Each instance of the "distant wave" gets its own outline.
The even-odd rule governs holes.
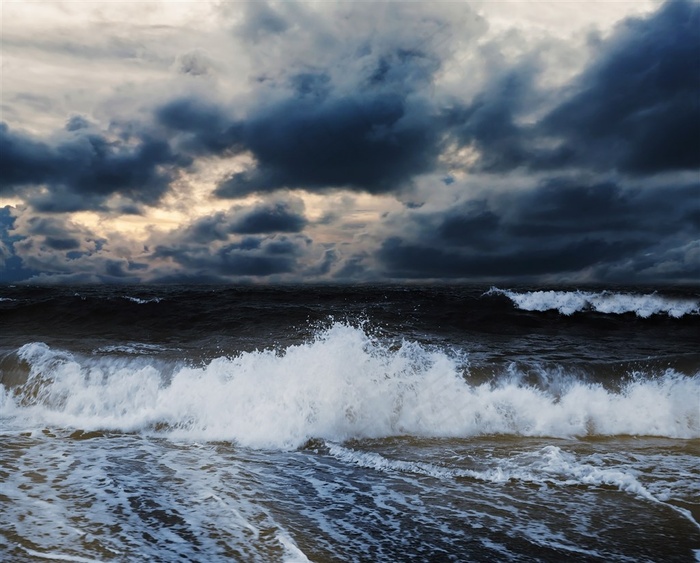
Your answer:
[[[420,437],[460,437],[501,434],[531,436],[648,435],[687,439],[700,437],[700,374],[689,376],[670,371],[656,376],[637,376],[614,390],[569,377],[554,385],[535,387],[507,374],[491,383],[472,384],[463,374],[460,361],[445,352],[405,341],[398,349],[378,342],[360,329],[338,323],[318,333],[314,340],[276,352],[270,350],[242,353],[235,357],[220,357],[203,366],[184,367],[180,364],[168,367],[152,357],[79,356],[38,343],[27,344],[17,351],[27,380],[0,387],[0,410],[5,421],[24,428],[52,426],[88,430],[109,430],[161,434],[175,439],[229,441],[256,448],[295,449],[313,438],[342,442],[349,439],[410,435]]]
[[[139,354],[154,354],[165,351],[176,351],[180,349],[156,344],[133,342],[128,344],[118,345],[109,345],[98,348],[94,353],[123,353],[136,355]]]
[[[155,297],[147,299],[137,298],[139,297],[127,296],[122,296],[123,299],[139,304],[154,303],[159,303],[161,300],[161,298]]]
[[[517,292],[493,287],[485,295],[503,295],[507,297],[520,309],[530,311],[538,311],[557,310],[562,314],[567,316],[577,312],[590,310],[608,314],[616,314],[633,313],[642,318],[646,318],[658,314],[664,314],[676,318],[680,318],[686,315],[693,315],[700,314],[700,301],[687,299],[676,299],[655,294],[640,294],[618,293],[606,291],[601,292],[569,291],[539,291]]]

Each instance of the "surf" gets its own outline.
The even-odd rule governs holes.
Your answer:
[[[26,344],[17,351],[17,361],[25,367],[25,378],[0,386],[0,405],[4,421],[25,427],[52,426],[90,431],[101,430],[162,435],[177,440],[229,441],[253,448],[294,449],[315,438],[341,442],[351,439],[396,436],[439,437],[467,437],[485,435],[551,436],[555,437],[637,435],[690,439],[700,437],[700,373],[689,376],[670,370],[654,375],[637,373],[609,388],[565,374],[552,374],[546,384],[532,384],[513,367],[489,381],[473,381],[466,358],[456,352],[405,340],[391,344],[380,340],[361,327],[336,323],[317,332],[310,341],[278,350],[270,349],[219,357],[200,366],[161,361],[146,354],[129,357],[83,356],[37,343]]]
[[[578,291],[558,291],[552,290],[519,292],[493,287],[483,295],[502,295],[510,299],[517,308],[528,311],[544,311],[555,310],[562,314],[567,316],[586,311],[594,311],[600,313],[617,315],[631,313],[641,318],[648,318],[654,315],[660,315],[664,314],[674,318],[700,314],[700,301],[691,299],[679,299],[660,295],[656,293],[646,294],[620,293],[609,291],[596,292]]]

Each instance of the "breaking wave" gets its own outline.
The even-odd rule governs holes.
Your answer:
[[[507,297],[520,309],[530,311],[539,311],[556,310],[567,316],[577,312],[590,310],[607,314],[618,314],[633,313],[642,318],[647,318],[653,315],[665,314],[671,317],[680,318],[686,315],[695,315],[700,314],[700,301],[688,299],[677,299],[659,295],[655,293],[644,294],[617,293],[608,291],[598,292],[572,291],[537,291],[517,292],[493,287],[485,295],[502,295]]]
[[[294,449],[314,438],[340,442],[352,439],[408,435],[422,437],[463,437],[500,434],[529,436],[648,435],[687,439],[700,437],[700,374],[689,376],[670,370],[655,377],[638,375],[612,389],[565,376],[554,385],[532,386],[508,373],[489,382],[474,383],[464,367],[464,359],[446,350],[428,348],[407,340],[398,345],[383,344],[361,329],[340,323],[318,332],[312,341],[277,351],[270,350],[241,353],[234,357],[220,357],[202,366],[166,363],[145,355],[127,357],[75,355],[37,342],[22,346],[16,353],[26,375],[24,380],[0,384],[0,416],[8,425],[25,429],[49,426],[87,430],[103,430],[163,435],[176,440],[227,441],[255,448]]]
[[[158,297],[154,297],[145,299],[126,295],[121,297],[124,299],[138,304],[156,303],[160,303],[162,299]]]

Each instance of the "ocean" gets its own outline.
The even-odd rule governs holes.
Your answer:
[[[587,287],[567,288],[444,286],[261,287],[185,286],[6,286],[0,286],[0,560],[8,562],[61,561],[88,562],[287,562],[700,561],[700,290],[696,288]]]

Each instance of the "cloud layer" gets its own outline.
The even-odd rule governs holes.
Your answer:
[[[64,115],[61,130],[22,119],[24,103],[45,94],[29,88],[2,101],[9,121],[0,125],[0,197],[7,204],[0,216],[1,280],[108,281],[353,281],[455,279],[549,282],[693,282],[700,278],[700,5],[691,1],[671,0],[646,14],[626,17],[601,32],[589,29],[567,38],[512,25],[504,31],[493,26],[487,14],[470,5],[394,3],[379,5],[259,3],[215,6],[208,30],[168,55],[163,45],[128,39],[101,41],[91,55],[103,60],[140,61],[150,69],[148,76],[136,69],[115,74],[127,87],[105,97],[96,88],[93,113]],[[32,43],[16,30],[8,44],[10,62]],[[86,52],[61,49],[62,61],[80,68]],[[137,235],[125,227],[128,216],[143,226]],[[48,110],[61,105],[47,95],[44,106]]]

